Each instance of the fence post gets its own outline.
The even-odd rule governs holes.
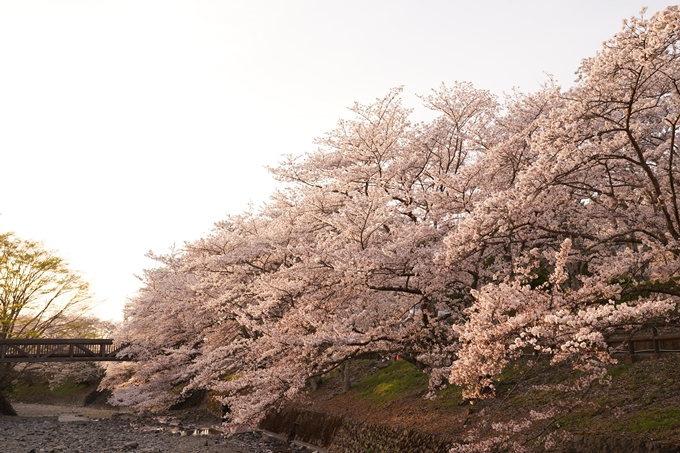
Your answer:
[[[634,363],[635,359],[635,354],[634,341],[632,337],[628,339],[629,353],[626,357],[625,362],[626,364],[630,364]]]
[[[660,353],[659,344],[659,340],[657,339],[658,333],[657,327],[653,327],[652,331],[653,343],[654,354],[653,357],[655,359],[659,358]]]

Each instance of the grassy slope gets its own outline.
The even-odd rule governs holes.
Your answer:
[[[641,361],[631,365],[618,365],[609,370],[610,383],[597,383],[577,392],[555,390],[553,384],[569,385],[579,376],[566,365],[552,366],[545,362],[524,362],[507,369],[497,383],[497,397],[477,402],[473,405],[462,400],[460,388],[451,387],[439,392],[437,398],[430,400],[422,398],[427,392],[427,377],[407,362],[399,361],[379,370],[374,367],[375,363],[354,363],[355,377],[360,379],[347,394],[340,394],[340,376],[330,375],[317,392],[309,391],[298,401],[299,405],[315,410],[337,413],[375,423],[386,424],[463,439],[475,428],[483,437],[499,434],[490,427],[492,423],[501,423],[526,419],[531,410],[541,412],[557,407],[557,411],[548,418],[534,422],[530,428],[512,436],[521,443],[533,444],[550,432],[558,437],[566,433],[611,434],[611,432],[680,442],[680,359],[674,356],[665,356],[660,359]]]
[[[42,404],[73,405],[82,405],[83,401],[87,395],[97,389],[99,382],[88,384],[76,384],[72,381],[68,381],[54,389],[50,389],[47,382],[37,381],[27,385],[16,387],[10,397],[11,402]]]

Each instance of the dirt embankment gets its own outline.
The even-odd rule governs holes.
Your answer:
[[[496,382],[497,397],[471,403],[463,400],[460,388],[452,386],[438,392],[433,399],[426,398],[428,377],[404,361],[388,364],[366,361],[353,363],[352,390],[342,393],[342,378],[336,373],[326,377],[317,391],[307,390],[293,405],[301,409],[335,415],[367,423],[436,435],[461,443],[477,444],[492,438],[504,438],[507,444],[519,445],[537,451],[587,451],[617,451],[622,446],[644,445],[657,451],[680,451],[680,357],[669,354],[653,360],[642,360],[632,364],[621,364],[611,367],[605,379],[577,390],[575,385],[580,376],[567,364],[553,366],[546,360],[526,360],[507,368]]]

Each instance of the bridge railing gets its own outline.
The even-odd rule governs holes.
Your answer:
[[[25,362],[50,362],[65,361],[69,362],[82,361],[120,361],[129,359],[115,356],[123,346],[114,344],[113,339],[6,339],[0,341],[0,363]]]

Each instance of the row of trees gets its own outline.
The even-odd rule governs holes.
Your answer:
[[[551,82],[533,94],[515,93],[503,101],[465,82],[443,87],[422,98],[424,105],[439,115],[429,123],[412,123],[397,88],[371,105],[353,105],[353,119],[339,121],[337,128],[316,141],[319,149],[300,157],[289,156],[271,172],[285,185],[262,209],[245,212],[218,223],[208,236],[164,255],[151,255],[160,265],[144,273],[142,288],[128,305],[119,339],[131,343],[126,352],[140,361],[117,365],[105,380],[117,402],[153,408],[170,405],[196,389],[213,389],[224,395],[236,423],[255,421],[271,406],[297,393],[309,378],[325,374],[350,359],[370,354],[408,353],[428,369],[433,387],[449,381],[464,385],[470,398],[493,394],[493,377],[529,347],[557,361],[570,360],[591,378],[599,376],[609,359],[605,340],[609,334],[671,320],[679,301],[680,210],[678,204],[678,128],[680,124],[680,8],[670,7],[650,18],[631,18],[595,57],[583,60],[575,86],[564,92]]]

